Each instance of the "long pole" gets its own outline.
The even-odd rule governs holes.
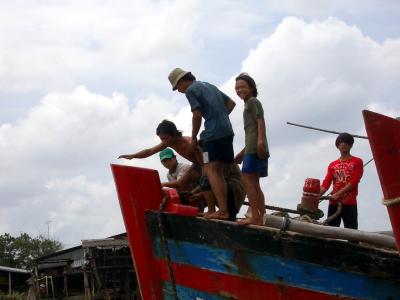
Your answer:
[[[47,220],[49,221],[46,221],[48,231],[47,229],[47,239],[50,240],[50,226],[51,220]]]
[[[325,132],[336,134],[340,134],[341,132],[334,131],[330,130],[322,129],[314,127],[289,122],[285,122],[289,125],[291,125],[304,128],[320,131]],[[367,136],[363,136],[354,134],[351,134],[352,136],[357,138],[368,139],[368,137]]]

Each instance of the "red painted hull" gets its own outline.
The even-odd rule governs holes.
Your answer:
[[[368,111],[363,111],[363,115],[366,129],[382,189],[384,197],[384,199],[394,199],[400,197],[400,121],[383,115]],[[397,247],[400,253],[400,203],[398,203],[387,207],[393,231],[396,241]]]

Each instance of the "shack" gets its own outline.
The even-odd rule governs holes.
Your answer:
[[[28,290],[26,281],[30,278],[30,272],[24,269],[20,269],[3,266],[0,266],[0,295],[4,295],[8,294],[10,295],[16,292],[25,292]]]
[[[82,240],[82,244],[78,246],[60,251],[40,258],[36,262],[36,271],[38,284],[41,288],[41,296],[50,298],[57,297],[63,299],[67,299],[73,296],[80,296],[84,299],[140,299],[135,272],[131,258],[130,251],[126,235],[126,233],[117,235],[103,239],[98,239]]]

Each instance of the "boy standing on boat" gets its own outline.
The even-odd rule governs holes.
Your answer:
[[[229,115],[235,106],[235,102],[213,85],[206,82],[197,81],[192,74],[179,68],[176,68],[170,72],[168,77],[173,89],[185,94],[191,107],[192,115],[192,130],[191,143],[192,147],[198,147],[199,144],[203,151],[204,175],[206,176],[219,207],[219,211],[207,215],[208,218],[223,219],[227,220],[229,217],[227,205],[227,186],[224,177],[224,167],[228,164],[232,164],[234,160],[233,141],[234,134],[230,120]],[[204,128],[200,135],[200,142],[198,143],[197,138],[202,122],[203,117],[205,121]]]
[[[338,202],[342,202],[342,210],[338,217],[330,221],[328,225],[339,227],[342,219],[343,219],[344,227],[347,228],[358,229],[357,197],[358,191],[358,186],[363,174],[363,163],[362,159],[351,155],[350,151],[354,143],[354,137],[347,133],[340,133],[336,140],[336,146],[340,152],[340,158],[330,163],[325,178],[322,183],[320,191],[320,196],[322,196],[329,188],[332,182],[333,184],[333,188],[330,197],[328,212],[328,218],[336,212],[338,206]]]
[[[241,73],[236,79],[235,89],[237,94],[245,103],[244,107],[243,116],[245,135],[245,148],[235,157],[235,162],[242,163],[242,182],[248,197],[250,205],[251,216],[249,216],[245,219],[238,222],[241,224],[261,224],[265,213],[265,201],[263,192],[260,186],[260,177],[266,177],[268,173],[268,165],[269,151],[267,141],[263,107],[260,101],[256,98],[258,94],[257,88],[254,79],[245,73]]]

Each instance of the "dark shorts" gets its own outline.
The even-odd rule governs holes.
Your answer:
[[[264,177],[268,176],[268,159],[264,160],[260,160],[257,155],[258,154],[245,154],[243,158],[242,167],[242,173],[246,174],[251,173],[257,173],[260,177]]]
[[[234,161],[233,138],[233,136],[223,138],[219,139],[210,141],[200,141],[200,145],[203,151],[203,159],[205,164],[209,162],[218,161],[229,163],[233,163]]]
[[[342,205],[342,210],[338,217],[330,221],[328,225],[333,226],[339,227],[341,223],[342,218],[343,220],[344,226],[345,228],[358,229],[358,218],[357,205]],[[337,209],[337,205],[329,205],[328,210],[328,217],[332,215],[336,212]]]

